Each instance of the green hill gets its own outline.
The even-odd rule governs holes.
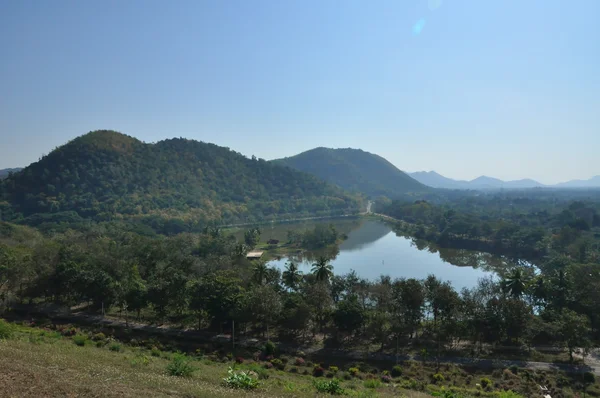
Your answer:
[[[412,192],[424,192],[431,189],[412,178],[397,168],[387,160],[377,155],[357,149],[332,149],[319,147],[291,157],[275,160],[275,163],[284,164],[292,168],[312,174],[326,181],[337,185],[347,190],[363,193],[370,196],[387,196],[393,198]]]
[[[23,169],[21,168],[9,168],[7,169],[1,169],[0,172],[0,179],[2,179],[8,177],[10,173],[15,173]]]
[[[224,222],[254,221],[288,215],[304,215],[342,213],[359,207],[359,199],[310,175],[259,159],[249,159],[227,148],[186,139],[171,139],[152,144],[146,144],[134,138],[112,131],[95,131],[70,141],[22,171],[0,182],[0,216],[5,220],[13,221],[25,217],[28,225],[49,221],[73,222],[81,218],[99,221],[140,219],[160,231],[166,223],[175,223],[174,229],[189,230],[213,221]]]

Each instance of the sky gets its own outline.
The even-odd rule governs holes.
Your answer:
[[[433,170],[452,178],[471,179],[483,174],[503,179],[533,178],[547,184],[600,174],[597,156],[600,143],[600,0],[296,0],[60,1],[0,1],[0,168],[26,166],[74,137],[96,129],[113,129],[151,143],[173,137],[184,137],[224,145],[243,154],[268,159],[290,156],[315,147],[358,148],[381,155],[405,171]]]

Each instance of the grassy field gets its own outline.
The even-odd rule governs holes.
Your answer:
[[[553,397],[573,397],[581,387],[575,380],[556,372],[536,372],[528,370],[500,369],[488,374],[480,370],[468,370],[452,365],[444,365],[438,370],[431,365],[416,363],[405,363],[396,373],[363,365],[350,369],[337,369],[324,366],[323,377],[313,377],[315,364],[295,357],[267,358],[238,361],[210,354],[184,356],[152,347],[125,345],[105,335],[87,333],[71,327],[52,329],[10,324],[0,321],[0,397],[136,397],[140,396],[207,397],[272,396],[283,397],[311,397],[328,395],[317,392],[317,385],[338,380],[344,395],[358,397],[386,397],[390,396],[420,398],[434,395],[455,398],[473,396],[489,396],[508,398],[523,396],[541,396],[540,384],[547,386]],[[250,392],[226,387],[222,381],[232,367],[237,371],[251,371],[250,375],[259,381],[258,388]],[[588,396],[600,396],[600,387],[596,383],[588,388]],[[177,363],[184,366],[187,377],[174,376],[178,371]],[[522,396],[503,392],[510,389],[521,391]]]

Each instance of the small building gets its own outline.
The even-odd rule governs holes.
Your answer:
[[[279,240],[275,239],[272,239],[268,240],[267,244],[272,245],[274,245],[279,244]]]
[[[253,260],[256,259],[260,259],[262,256],[264,252],[262,251],[251,251],[247,253],[247,259]]]

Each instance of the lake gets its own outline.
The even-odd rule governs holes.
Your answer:
[[[444,281],[449,281],[458,291],[464,287],[474,287],[477,283],[478,279],[496,275],[495,270],[501,270],[511,266],[506,260],[490,254],[465,250],[441,249],[421,241],[416,241],[393,231],[389,225],[381,221],[369,219],[356,219],[332,222],[340,232],[347,234],[348,238],[337,248],[327,250],[326,254],[331,260],[336,275],[342,275],[354,270],[358,276],[372,280],[382,275],[388,275],[394,278],[404,277],[422,279],[432,274]],[[314,227],[314,223],[309,224],[289,224],[263,228],[263,237],[283,240],[287,230],[296,228],[303,230]],[[308,252],[300,256],[289,257],[297,262],[303,272],[309,272],[314,259],[324,253]],[[283,270],[288,258],[282,258],[277,260],[272,260],[268,264]]]

